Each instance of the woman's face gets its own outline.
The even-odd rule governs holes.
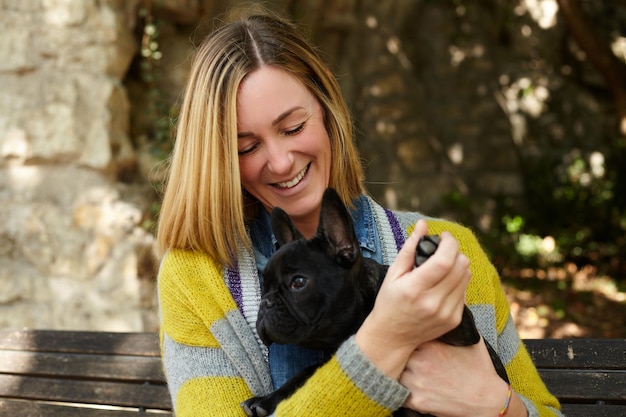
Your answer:
[[[325,127],[323,110],[315,97],[297,78],[285,71],[269,66],[263,66],[248,75],[241,84],[237,95],[238,145],[241,181],[244,189],[259,200],[268,211],[277,206],[286,211],[303,234],[310,237],[317,225],[322,195],[329,184],[331,161],[331,148],[329,136]]]

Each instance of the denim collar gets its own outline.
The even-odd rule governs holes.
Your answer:
[[[364,257],[372,258],[382,264],[382,257],[380,245],[380,240],[378,234],[378,230],[376,226],[372,209],[369,199],[365,195],[361,195],[352,202],[354,206],[350,211],[353,220],[355,232]]]

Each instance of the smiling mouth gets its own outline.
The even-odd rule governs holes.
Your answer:
[[[300,182],[306,175],[307,174],[310,167],[309,163],[300,173],[298,173],[296,177],[289,181],[277,183],[274,184],[275,187],[282,189],[286,189],[291,188],[295,186],[300,183]]]

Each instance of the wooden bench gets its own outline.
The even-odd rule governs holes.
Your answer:
[[[31,417],[126,417],[135,416],[139,413],[149,416],[171,416],[171,402],[163,374],[157,334],[153,333],[110,333],[104,332],[35,330],[13,331],[1,330],[0,335],[0,416]]]
[[[541,375],[550,391],[559,398],[564,414],[568,417],[607,417],[626,416],[626,339],[534,339],[524,341]]]
[[[157,335],[153,333],[122,333],[34,330],[14,331],[0,330],[0,415],[20,417],[76,417],[128,417],[140,414],[156,416],[172,416],[170,399],[163,376]],[[544,339],[524,341],[548,387],[562,402],[563,410],[568,417],[626,416],[626,339]]]

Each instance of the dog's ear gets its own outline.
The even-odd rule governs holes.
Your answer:
[[[279,207],[275,207],[272,211],[270,216],[271,220],[271,227],[280,247],[295,240],[303,239],[303,236],[300,232],[294,225],[287,213]]]
[[[354,262],[360,253],[359,245],[355,233],[352,219],[347,209],[336,191],[328,187],[323,196],[317,235],[328,243],[331,256],[338,260],[342,263],[346,262],[350,264]]]

